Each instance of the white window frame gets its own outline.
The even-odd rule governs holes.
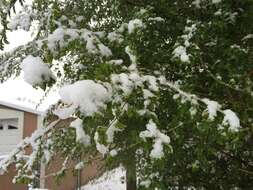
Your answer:
[[[24,112],[15,110],[7,109],[2,109],[1,107],[0,112],[0,119],[18,119],[18,129],[14,131],[17,131],[20,136],[18,136],[18,139],[21,141],[23,139],[23,135],[24,119]],[[7,130],[8,132],[11,131],[10,132],[13,130]],[[1,129],[0,132],[2,131]]]

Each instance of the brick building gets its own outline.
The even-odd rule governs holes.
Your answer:
[[[42,127],[43,121],[42,113],[41,112],[24,107],[0,101],[0,159],[4,158],[20,141],[26,137],[30,136],[37,128]],[[99,164],[94,162],[84,168],[82,172],[77,176],[73,176],[71,171],[67,172],[65,177],[63,181],[60,185],[56,183],[53,177],[44,178],[49,174],[58,171],[62,164],[62,158],[58,158],[46,167],[42,165],[40,167],[40,179],[39,183],[41,188],[49,189],[54,190],[75,190],[78,184],[84,185],[91,179],[98,175],[99,171]],[[18,184],[13,184],[12,181],[14,175],[16,171],[14,166],[11,166],[6,174],[0,175],[0,190],[27,190],[29,186]],[[70,164],[76,164],[74,161]],[[62,121],[66,123],[67,121]]]

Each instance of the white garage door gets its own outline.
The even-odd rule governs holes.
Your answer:
[[[6,115],[6,113],[4,114],[0,109],[0,155],[8,154],[14,148],[15,148],[18,143],[22,140],[23,128],[23,124],[20,120],[24,121],[23,120],[18,113],[19,112],[13,111],[10,112],[13,114]],[[13,113],[17,112],[16,113],[16,114]]]

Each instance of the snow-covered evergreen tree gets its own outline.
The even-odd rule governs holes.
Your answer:
[[[15,181],[28,183],[36,176],[34,168],[42,159],[48,164],[55,153],[60,154],[68,160],[82,158],[83,163],[90,162],[85,155],[102,155],[109,169],[122,165],[127,169],[128,190],[141,189],[251,189],[253,184],[253,152],[252,148],[253,110],[253,0],[247,0],[119,0],[78,0],[33,0],[32,5],[26,5],[24,0],[1,0],[0,5],[0,45],[2,49],[7,42],[6,31],[20,28],[28,31],[33,30],[34,34],[33,40],[28,43],[0,56],[0,76],[2,81],[23,71],[25,80],[32,85],[47,91],[54,86],[58,86],[61,99],[59,103],[51,107],[45,120],[45,127],[36,132],[31,138],[25,139],[11,155],[0,163],[2,170],[6,170],[10,164],[16,163],[20,172]],[[27,162],[15,155],[22,153],[24,148],[31,145],[33,150]],[[71,117],[77,118],[68,126],[58,128],[56,123]],[[22,10],[14,14],[16,3],[22,3]],[[62,176],[67,167],[63,166],[58,175]],[[52,115],[56,115],[60,118],[52,123]]]

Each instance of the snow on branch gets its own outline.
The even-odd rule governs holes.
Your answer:
[[[49,68],[43,61],[40,57],[34,57],[30,55],[29,55],[22,61],[21,66],[22,71],[23,69],[24,75],[24,80],[28,83],[32,85],[32,86],[40,84],[47,81],[50,81],[51,79],[56,80],[56,78],[52,72]]]
[[[71,122],[70,126],[74,128],[75,128],[76,132],[76,142],[82,143],[85,146],[89,146],[91,142],[90,141],[90,136],[86,134],[84,130],[83,129],[83,121],[81,119],[77,118],[77,119],[72,122]]]
[[[140,138],[142,138],[145,142],[146,140],[146,138],[153,138],[154,140],[153,149],[151,150],[150,157],[155,159],[159,159],[163,157],[164,156],[163,147],[164,144],[167,145],[170,143],[170,138],[166,135],[163,133],[161,133],[159,129],[158,129],[156,124],[151,120],[150,120],[148,124],[146,126],[147,130],[143,131],[139,134]]]
[[[197,27],[196,29],[197,24],[193,24],[190,26],[185,26],[184,33],[180,38],[183,40],[183,44],[177,43],[175,44],[175,48],[173,52],[171,53],[174,55],[173,58],[178,58],[183,62],[189,63],[190,61],[190,56],[192,56],[188,53],[187,52],[187,47],[188,49],[191,45],[192,46],[191,42],[190,42],[194,35],[197,29]],[[188,19],[187,24],[192,23]]]
[[[165,85],[169,87],[173,90],[175,91],[185,98],[190,102],[195,105],[199,103],[202,103],[207,106],[206,111],[207,111],[209,115],[209,119],[212,120],[217,116],[217,112],[219,112],[224,115],[223,125],[224,124],[228,124],[229,126],[229,130],[231,130],[233,132],[237,132],[240,128],[240,121],[236,113],[229,109],[223,110],[220,108],[222,107],[218,102],[204,98],[197,97],[196,95],[188,93],[180,89],[178,85],[171,83],[173,82],[168,82],[164,77],[160,77],[159,81],[160,79],[161,84]]]
[[[6,157],[2,160],[0,162],[0,169],[1,173],[2,173],[6,172],[8,167],[13,163],[15,162],[15,158],[17,157],[19,153],[21,153],[26,150],[24,149],[30,146],[35,146],[37,141],[47,133],[53,129],[61,120],[56,120],[48,125],[47,127],[40,128],[35,131],[32,135],[32,136],[28,138],[28,137],[18,144],[16,148]],[[30,162],[32,162],[31,159]]]
[[[22,30],[28,31],[29,31],[29,30],[31,26],[32,18],[31,20],[32,15],[32,11],[28,9],[28,7],[26,6],[22,8],[24,9],[23,10],[16,14],[15,15],[12,19],[11,17],[9,24],[8,22],[8,28],[11,30],[24,29]]]
[[[100,109],[105,108],[105,103],[109,101],[111,97],[111,94],[109,90],[105,88],[102,84],[97,83],[91,80],[81,80],[83,81],[78,81],[72,84],[68,85],[62,87],[59,92],[61,99],[61,101],[68,105],[65,107],[56,109],[54,112],[57,115],[62,119],[70,117],[76,110],[77,109],[79,109],[83,115],[88,116],[94,115],[93,114],[93,113],[98,112]]]

